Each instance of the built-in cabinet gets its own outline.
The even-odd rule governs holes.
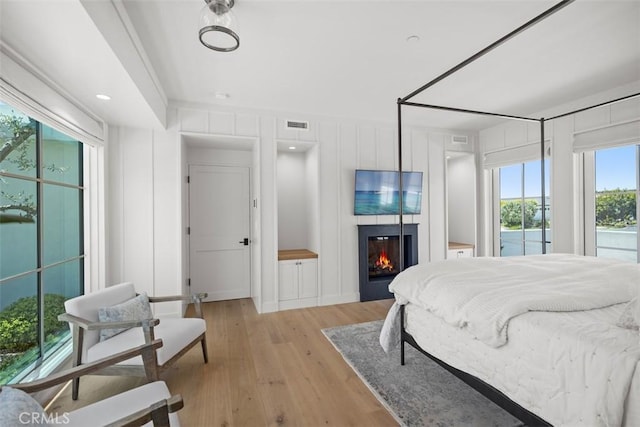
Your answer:
[[[454,259],[459,258],[474,257],[474,246],[471,244],[467,244],[455,242],[449,242],[448,247],[447,255],[447,259]]]
[[[279,251],[278,272],[278,278],[280,309],[297,308],[317,305],[318,289],[318,270],[317,255],[312,251],[304,250],[285,250]]]
[[[290,143],[279,145],[277,161],[278,227],[278,310],[314,306],[318,305],[318,231],[319,227],[318,210],[318,149],[313,144],[297,145]]]

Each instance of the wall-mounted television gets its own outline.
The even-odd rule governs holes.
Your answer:
[[[354,215],[399,215],[399,171],[369,170],[355,170],[355,186]],[[423,172],[403,171],[403,214],[420,214],[422,201],[422,186]]]

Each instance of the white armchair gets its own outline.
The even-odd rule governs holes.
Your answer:
[[[164,381],[152,382],[69,412],[46,414],[39,403],[27,393],[32,393],[65,383],[82,375],[90,374],[107,366],[129,359],[133,356],[140,355],[146,358],[162,346],[161,340],[156,340],[149,344],[145,344],[93,362],[64,371],[36,381],[0,387],[0,425],[5,426],[34,425],[62,425],[70,427],[103,426],[138,426],[147,425],[151,422],[154,427],[179,427],[180,423],[176,412],[184,407],[181,395],[171,395]]]
[[[200,341],[205,363],[209,363],[206,344],[206,324],[202,316],[201,301],[207,295],[158,297],[147,297],[150,303],[170,301],[190,301],[195,304],[196,318],[135,319],[130,316],[121,321],[100,322],[98,313],[106,308],[121,307],[133,301],[137,296],[134,286],[131,282],[125,282],[94,293],[80,296],[66,301],[65,306],[66,313],[59,315],[58,320],[69,322],[73,338],[73,367],[94,361],[157,339],[162,339],[163,346],[147,356],[153,359],[148,363],[154,368],[145,370],[142,356],[135,357],[107,367],[96,373],[104,375],[144,375],[151,381],[157,381],[161,373],[167,369],[179,358]],[[119,327],[125,330],[109,337],[101,337],[100,331],[112,330]],[[78,397],[79,377],[73,380],[72,397],[75,401]]]

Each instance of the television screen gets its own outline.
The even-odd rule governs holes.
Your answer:
[[[399,215],[399,171],[365,170],[356,170],[355,177],[355,192],[354,215]],[[422,187],[422,172],[411,172],[403,171],[403,214],[421,214]]]

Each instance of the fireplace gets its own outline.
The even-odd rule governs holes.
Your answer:
[[[360,288],[360,300],[365,301],[389,298],[394,297],[388,290],[388,285],[400,271],[399,224],[390,224],[388,225],[358,225],[359,245],[359,266]],[[404,244],[403,248],[404,268],[416,264],[418,260],[417,244],[418,244],[417,224],[404,224]]]

